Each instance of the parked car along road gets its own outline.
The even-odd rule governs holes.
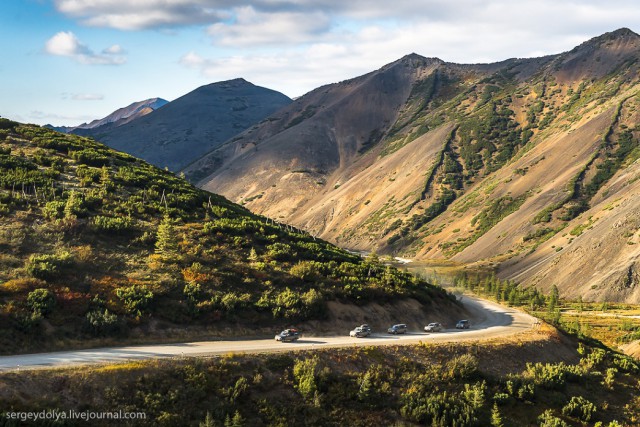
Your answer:
[[[459,320],[455,327],[458,329],[469,329],[470,325],[470,324],[469,320]]]
[[[407,332],[407,325],[405,324],[397,324],[388,328],[388,333],[393,334],[403,334]]]
[[[443,330],[443,326],[439,323],[435,322],[433,323],[431,323],[424,327],[424,330],[427,332],[439,332]]]
[[[368,324],[364,324],[355,328],[354,330],[350,331],[350,336],[352,337],[356,337],[360,338],[361,337],[365,337],[370,335],[372,331]]]
[[[275,338],[276,341],[286,342],[287,341],[294,341],[298,340],[301,334],[300,333],[297,329],[286,329],[281,332],[281,333],[276,335]]]

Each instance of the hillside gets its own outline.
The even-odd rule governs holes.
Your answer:
[[[92,136],[111,147],[134,155],[162,168],[166,167],[173,171],[177,171],[205,154],[233,136],[257,124],[271,114],[290,103],[290,99],[281,93],[254,85],[241,78],[202,86],[189,93],[138,119],[118,127],[100,132],[92,132]]]
[[[330,302],[365,308],[368,303],[385,304],[419,300],[417,311],[444,310],[457,317],[460,309],[444,291],[381,263],[374,256],[364,260],[296,229],[261,218],[217,195],[197,189],[175,175],[86,138],[0,119],[0,353],[10,353],[135,341],[154,341],[216,335],[272,335],[275,329],[294,324],[304,327],[314,320],[317,327],[332,314]]]
[[[188,178],[204,189],[219,192],[253,211],[291,223],[343,247],[389,253],[421,259],[448,259],[463,263],[476,263],[497,270],[499,276],[547,291],[555,283],[565,298],[640,302],[638,259],[640,255],[638,213],[639,171],[638,125],[640,36],[625,28],[594,38],[566,53],[531,59],[511,59],[493,64],[460,65],[411,54],[368,75],[311,91],[257,127],[238,136],[185,169]]]

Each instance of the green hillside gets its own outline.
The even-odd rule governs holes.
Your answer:
[[[268,328],[326,316],[326,302],[330,300],[358,303],[413,297],[427,304],[437,299],[451,304],[449,296],[442,290],[378,262],[374,257],[364,260],[298,230],[266,220],[219,196],[195,188],[184,180],[126,154],[114,151],[88,138],[56,133],[47,129],[0,119],[0,348],[3,354],[127,340],[172,338],[187,325],[197,331],[226,330],[237,325],[263,332],[257,325]]]

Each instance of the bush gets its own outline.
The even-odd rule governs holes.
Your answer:
[[[49,289],[39,288],[29,293],[27,297],[27,304],[30,309],[34,312],[44,316],[48,314],[52,311],[55,306],[56,301],[55,296]]]
[[[135,221],[130,217],[117,217],[97,216],[92,220],[93,224],[97,231],[104,232],[109,232],[118,233],[126,231],[131,229]]]
[[[293,374],[296,384],[296,388],[305,399],[310,400],[314,398],[317,392],[317,383],[316,379],[318,360],[318,356],[307,359],[299,359],[294,362]]]
[[[110,335],[121,332],[123,324],[122,323],[116,314],[110,313],[106,308],[104,311],[98,310],[88,312],[85,317],[85,328],[91,333],[96,336],[103,336]]]
[[[27,273],[33,277],[44,280],[54,279],[58,277],[64,268],[70,266],[72,263],[72,255],[68,252],[63,252],[58,254],[37,254],[31,255],[27,262],[26,267]]]
[[[584,422],[588,422],[596,412],[596,408],[595,404],[580,396],[572,396],[570,402],[562,408],[562,413],[565,415],[577,418]]]
[[[564,387],[566,382],[567,365],[562,362],[558,364],[527,363],[526,372],[525,370],[524,376],[531,379],[536,386],[540,386],[547,389],[560,389]]]
[[[58,219],[62,218],[64,214],[65,202],[61,201],[51,201],[46,203],[42,210],[43,215],[48,219]]]
[[[540,422],[539,427],[569,427],[569,425],[559,418],[553,415],[553,411],[549,409],[539,416],[538,421]]]
[[[139,315],[146,310],[153,299],[154,295],[152,291],[148,289],[148,287],[144,285],[134,285],[129,287],[120,288],[116,290],[116,295],[123,303],[128,312],[135,315]]]

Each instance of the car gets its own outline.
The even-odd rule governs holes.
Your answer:
[[[458,329],[469,329],[470,325],[470,324],[469,320],[462,320],[458,321],[455,327]]]
[[[369,336],[371,333],[371,329],[367,324],[363,324],[363,325],[357,327],[351,331],[350,332],[350,336],[353,337],[359,337],[357,338]]]
[[[299,331],[296,329],[285,329],[280,333],[276,335],[275,336],[275,340],[278,341],[285,342],[290,341],[294,341],[298,340],[301,335]]]
[[[407,325],[405,324],[396,324],[388,328],[388,333],[393,334],[403,334],[407,332]]]
[[[433,322],[424,327],[424,330],[427,332],[439,332],[443,330],[443,326],[439,323],[435,322]]]

